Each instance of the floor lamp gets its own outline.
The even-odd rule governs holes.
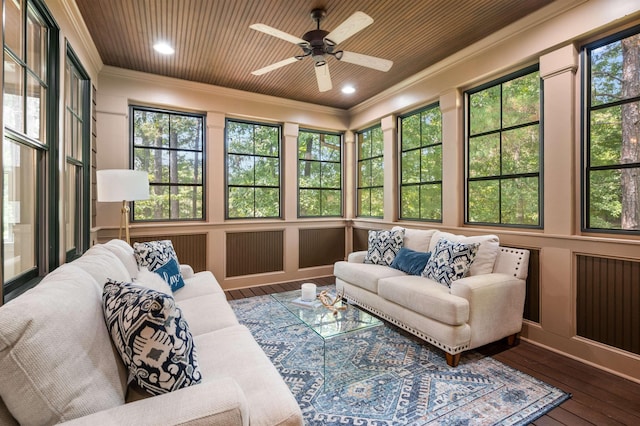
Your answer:
[[[97,201],[102,202],[122,202],[119,236],[118,238],[122,240],[122,231],[125,230],[126,242],[130,244],[129,221],[129,202],[149,199],[149,184],[147,172],[124,169],[97,170]]]

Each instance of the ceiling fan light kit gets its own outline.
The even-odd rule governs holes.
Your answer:
[[[322,9],[314,9],[311,13],[311,17],[316,23],[316,29],[309,31],[299,38],[261,23],[252,24],[250,28],[295,44],[302,48],[303,54],[282,60],[252,72],[253,75],[261,75],[295,62],[300,61],[309,56],[314,60],[315,72],[319,91],[324,92],[332,89],[332,84],[326,56],[332,56],[338,60],[385,72],[391,68],[393,61],[348,51],[336,50],[336,46],[373,23],[373,19],[363,12],[358,11],[353,14],[331,32],[320,29],[320,22],[326,15],[326,11]]]

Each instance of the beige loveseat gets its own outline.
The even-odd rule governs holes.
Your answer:
[[[508,337],[510,344],[514,342],[517,334],[521,329],[526,290],[525,285],[528,269],[529,251],[521,249],[500,247],[497,236],[465,237],[435,230],[404,229],[404,247],[421,252],[432,252],[440,239],[480,243],[480,248],[467,276],[452,282],[450,287],[421,276],[409,275],[399,270],[387,266],[363,263],[367,251],[350,253],[347,261],[338,261],[334,267],[337,290],[344,293],[347,299],[392,323],[412,333],[446,352],[447,363],[453,367],[457,366],[462,352]]]
[[[148,397],[128,388],[126,370],[110,339],[103,316],[102,291],[107,278],[130,282],[138,273],[132,247],[119,240],[113,240],[108,243],[94,246],[80,258],[55,270],[33,289],[2,306],[0,312],[0,424],[46,425],[65,422],[75,425],[161,425],[184,424],[211,425],[301,425],[303,421],[300,408],[284,381],[246,328],[239,324],[219,284],[210,272],[194,273],[190,267],[180,265],[186,285],[173,294],[193,335],[202,379],[202,383],[158,396]]]

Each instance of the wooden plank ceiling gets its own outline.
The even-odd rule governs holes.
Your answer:
[[[554,0],[234,0],[76,0],[104,64],[124,68],[345,109],[352,107],[471,44],[548,4]],[[309,14],[313,8],[325,8],[327,15],[320,25],[323,30],[331,31],[356,11],[362,11],[374,18],[374,23],[339,45],[340,49],[393,60],[394,64],[389,72],[382,72],[328,58],[333,89],[322,94],[318,91],[312,59],[308,58],[260,76],[251,75],[252,71],[301,53],[301,49],[296,45],[248,28],[252,23],[262,23],[299,37],[316,27]],[[159,40],[166,40],[174,46],[176,54],[168,57],[155,52],[151,46]],[[358,91],[346,96],[339,90],[346,84],[352,84]]]

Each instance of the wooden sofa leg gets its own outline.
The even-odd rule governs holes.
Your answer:
[[[461,356],[461,353],[453,354],[446,352],[446,361],[449,366],[454,367],[454,368],[458,366]]]
[[[507,336],[507,342],[508,346],[513,346],[516,344],[517,340],[517,333]]]

